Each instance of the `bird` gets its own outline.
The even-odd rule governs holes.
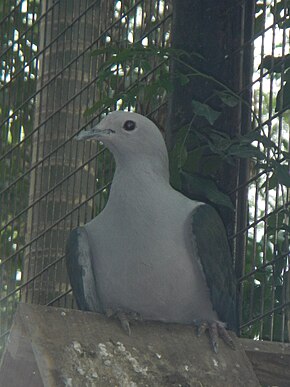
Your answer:
[[[234,349],[234,344],[226,329],[237,330],[237,318],[236,288],[232,258],[224,225],[216,210],[208,204],[190,199],[185,196],[170,185],[168,153],[164,138],[157,126],[148,118],[135,112],[125,111],[112,111],[95,126],[78,134],[77,140],[97,140],[104,144],[114,156],[116,166],[106,206],[95,218],[71,231],[68,238],[66,248],[66,265],[74,296],[79,309],[118,317],[124,329],[130,334],[130,324],[133,319],[195,325],[199,336],[208,330],[212,348],[217,353],[219,336]]]

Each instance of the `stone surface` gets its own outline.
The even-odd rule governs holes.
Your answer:
[[[19,304],[0,369],[0,386],[19,387],[50,387],[59,386],[72,387],[119,386],[124,387],[151,386],[180,386],[184,387],[199,386],[260,386],[241,344],[234,338],[237,349],[233,350],[220,341],[218,354],[212,353],[207,336],[196,338],[193,327],[174,324],[139,322],[132,324],[132,333],[129,337],[123,331],[118,321],[93,313],[35,305]]]

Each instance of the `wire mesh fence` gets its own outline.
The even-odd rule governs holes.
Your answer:
[[[106,150],[99,145],[84,145],[72,140],[76,133],[94,121],[83,113],[101,98],[103,93],[109,93],[129,87],[141,74],[132,74],[126,78],[126,86],[116,77],[114,85],[105,85],[102,91],[97,87],[98,71],[108,54],[93,56],[91,52],[105,47],[112,42],[122,45],[144,40],[151,45],[163,45],[169,42],[171,7],[167,1],[36,1],[3,1],[0,6],[2,46],[1,59],[1,216],[1,243],[0,248],[1,284],[1,346],[9,329],[16,304],[20,301],[53,305],[72,306],[73,301],[64,263],[64,247],[67,234],[76,225],[87,221],[103,208],[106,200],[114,166],[111,157]],[[94,119],[103,112],[100,107]],[[155,76],[152,70],[150,77]]]
[[[109,1],[101,0],[71,1],[3,0],[0,5],[1,66],[0,113],[1,120],[0,143],[0,343],[2,347],[10,327],[14,311],[19,301],[73,307],[73,299],[64,264],[64,247],[68,232],[77,225],[86,223],[105,206],[114,169],[114,163],[109,153],[99,144],[82,144],[74,140],[74,136],[86,126],[90,126],[110,109],[131,107],[156,119],[162,125],[166,122],[168,89],[159,87],[170,71],[166,57],[152,54],[150,58],[138,54],[138,47],[169,47],[171,42],[172,0]],[[289,12],[283,1],[256,1],[255,38],[247,43],[254,44],[254,80],[249,86],[253,91],[253,111],[267,140],[275,142],[277,153],[271,154],[263,141],[259,143],[260,150],[267,153],[267,161],[258,165],[250,164],[250,175],[248,183],[236,190],[247,188],[249,193],[247,224],[232,237],[243,235],[246,239],[240,290],[241,331],[244,336],[275,340],[288,340],[288,313],[290,300],[289,275],[289,190],[287,186],[289,154],[289,98],[287,70],[290,66],[289,55]],[[130,64],[116,65],[110,59],[124,53],[124,48],[132,52]],[[146,98],[145,84],[152,84],[154,98]],[[278,168],[271,168],[274,162]]]
[[[257,1],[256,6],[256,18],[255,29],[254,72],[252,84],[253,94],[253,109],[258,118],[260,129],[267,139],[275,144],[275,152],[267,151],[264,143],[259,144],[260,149],[266,154],[267,163],[250,168],[250,175],[248,185],[248,205],[249,209],[247,231],[247,243],[244,272],[242,279],[241,307],[242,315],[241,329],[243,334],[270,340],[289,341],[289,321],[288,317],[290,303],[289,270],[289,152],[289,99],[287,74],[290,69],[287,61],[289,49],[289,16],[288,9],[283,2],[271,1]],[[275,172],[270,168],[278,162],[278,168]],[[288,182],[284,181],[284,176]]]

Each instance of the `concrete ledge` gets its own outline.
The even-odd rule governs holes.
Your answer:
[[[266,385],[284,387],[289,387],[290,383],[290,343],[286,343],[263,341],[259,341],[247,339],[239,339],[247,355],[251,362],[255,372],[261,384]]]
[[[13,326],[7,344],[0,368],[0,386],[19,387],[40,387],[121,386],[180,386],[184,387],[199,386],[260,386],[241,343],[235,339],[237,350],[233,351],[221,342],[217,356],[211,350],[207,336],[196,338],[193,327],[174,324],[169,324],[145,322],[132,324],[132,336],[127,336],[121,328],[119,322],[94,313],[35,305],[20,304],[16,312]]]

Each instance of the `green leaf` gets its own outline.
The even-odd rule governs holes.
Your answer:
[[[264,160],[266,158],[264,153],[262,152],[256,147],[252,145],[235,144],[231,146],[227,152],[229,155],[238,157],[243,158],[256,158],[260,160]]]
[[[264,13],[262,13],[256,17],[255,20],[254,31],[256,36],[261,34],[264,29],[265,21],[265,17]]]
[[[201,198],[205,198],[214,204],[223,206],[231,209],[232,210],[234,209],[233,205],[228,195],[219,190],[215,182],[210,178],[203,176],[195,174],[190,175],[182,171],[182,180],[184,185],[187,186],[192,197]]]
[[[186,160],[187,156],[187,151],[185,145],[186,138],[189,130],[188,125],[184,126],[178,131],[174,147],[173,148],[169,155],[169,156],[176,165],[179,170],[183,165]]]
[[[134,58],[136,54],[135,50],[132,47],[128,47],[121,50],[117,53],[116,54],[113,58],[114,62],[117,63],[122,63],[130,59]]]
[[[203,154],[205,149],[205,146],[201,146],[199,147],[198,147],[189,152],[188,152],[186,161],[183,166],[183,170],[188,173],[191,174],[196,173],[199,171],[200,167],[200,163],[202,159]]]
[[[284,82],[289,82],[290,80],[290,70],[288,67],[284,73],[283,78]]]
[[[111,54],[116,53],[116,49],[117,50],[115,46],[108,45],[108,46],[101,48],[96,49],[91,52],[90,55],[93,56],[98,56],[104,54]]]
[[[259,66],[259,69],[263,68],[271,72],[278,73],[280,74],[281,72],[290,67],[290,54],[288,54],[283,57],[281,56],[277,57],[270,55],[265,56]]]
[[[108,107],[115,103],[119,98],[120,100],[120,96],[117,96],[113,97],[107,97],[100,100],[95,103],[83,113],[85,117],[90,115],[94,113],[100,109],[106,107]]]
[[[223,192],[219,190],[215,184],[212,184],[207,187],[207,196],[210,201],[215,204],[224,206],[232,210],[234,210],[234,207],[228,195],[224,194]]]
[[[279,1],[275,4],[270,6],[270,11],[274,16],[278,16],[284,8],[286,5],[288,3],[284,1],[286,0],[283,0]]]
[[[204,175],[209,176],[216,176],[218,170],[222,167],[223,163],[223,158],[219,156],[221,155],[215,154],[208,154],[203,157],[203,158],[201,162],[200,172]],[[226,161],[229,162],[229,160]]]
[[[187,157],[187,152],[185,147],[183,144],[179,144],[179,145],[174,147],[173,149],[169,154],[170,163],[171,167],[180,171],[181,168],[185,162],[185,161]]]
[[[180,72],[178,72],[176,76],[176,77],[179,81],[181,85],[182,86],[183,86],[189,83],[189,77],[186,75]]]
[[[253,131],[251,131],[240,138],[241,143],[250,143],[254,141],[257,141],[261,143],[267,148],[275,148],[276,146],[276,144],[271,140],[267,137],[260,133],[259,131],[255,130]]]
[[[212,129],[211,128],[209,135],[210,141],[207,141],[208,143],[209,148],[211,149],[213,153],[217,153],[223,155],[228,149],[231,145],[232,141],[229,136],[225,133],[216,131]]]
[[[281,88],[278,93],[277,95],[276,102],[276,107],[275,111],[277,112],[284,109],[289,109],[290,107],[290,82],[286,82]]]
[[[278,179],[279,183],[286,186],[286,187],[290,188],[290,176],[289,167],[286,165],[282,164],[282,165],[275,161],[273,161],[272,164]]]
[[[162,73],[159,78],[159,86],[160,86],[169,93],[173,91],[173,84],[171,80],[170,74],[168,73]]]
[[[171,157],[169,159],[170,180],[170,183],[176,190],[181,191],[181,182],[180,171],[177,166],[177,162],[174,156],[171,153]]]
[[[290,21],[289,19],[283,22],[279,23],[278,24],[279,28],[282,29],[286,29],[290,27]]]
[[[268,180],[266,180],[260,188],[261,189],[263,189],[267,187],[268,184],[268,188],[269,190],[273,189],[276,189],[278,185],[278,179],[275,173],[272,173],[272,174]]]
[[[187,151],[185,145],[185,143],[189,128],[187,124],[178,131],[174,147],[169,153],[170,182],[174,188],[180,191],[181,189],[181,184],[180,171],[185,162],[187,158]]]
[[[100,100],[98,101],[91,106],[90,108],[86,109],[84,113],[84,117],[86,117],[94,113],[103,106],[103,100]]]
[[[286,161],[287,159],[289,162],[290,158],[290,152],[282,151],[282,154]]]
[[[220,115],[221,113],[213,109],[208,105],[195,100],[192,100],[192,104],[194,112],[196,115],[201,116],[207,119],[210,124],[213,125],[214,123]]]
[[[264,10],[264,4],[258,3],[256,1],[255,8],[255,13],[259,13],[259,12]]]
[[[267,219],[267,234],[271,235],[275,234],[278,229],[279,231],[284,223],[285,215],[285,211],[283,210],[276,213],[270,213]]]
[[[181,146],[179,145],[186,142],[184,141],[186,141],[189,129],[189,125],[185,125],[179,129],[177,133],[176,140],[175,142],[176,146]]]
[[[152,68],[151,63],[147,60],[143,59],[142,61],[141,59],[140,65],[141,69],[142,67],[145,72],[149,72]]]
[[[240,97],[229,92],[225,90],[223,91],[215,91],[215,92],[225,105],[229,106],[230,107],[236,107],[240,100]]]
[[[289,233],[290,233],[290,225],[289,225],[285,223],[284,222],[280,228],[280,230],[283,230]]]

